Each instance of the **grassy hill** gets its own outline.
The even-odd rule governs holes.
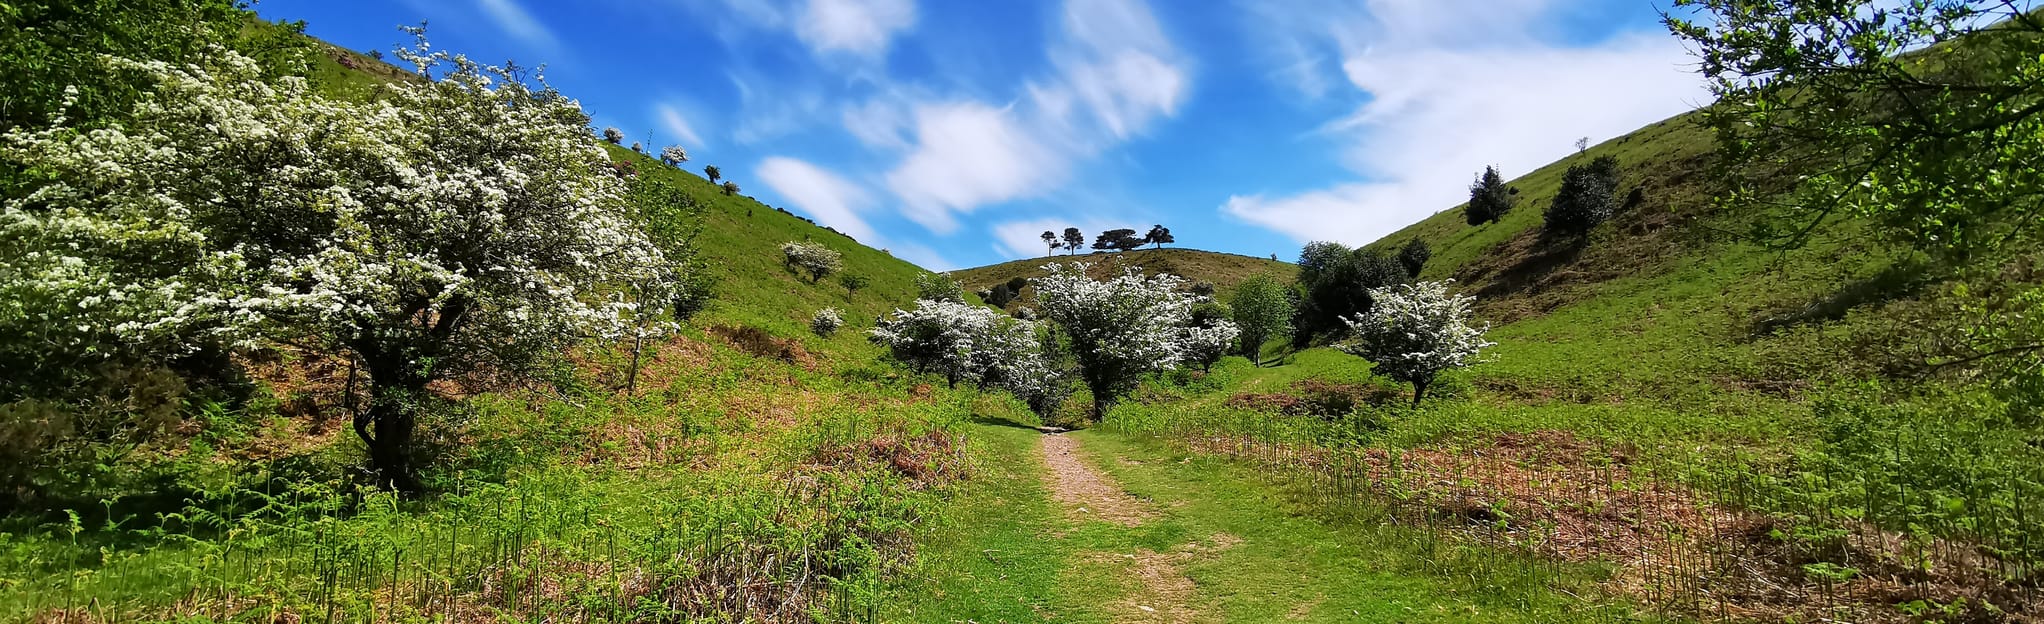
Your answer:
[[[1117,273],[1122,267],[1134,266],[1149,274],[1162,273],[1175,274],[1196,282],[1203,281],[1215,284],[1217,296],[1224,298],[1242,281],[1259,274],[1266,274],[1282,281],[1291,281],[1298,270],[1292,263],[1242,255],[1181,248],[1162,248],[1124,252],[1026,259],[954,271],[948,274],[970,293],[1021,277],[1032,281],[1048,274],[1041,268],[1047,263],[1076,261],[1090,263],[1089,276],[1102,277]],[[1034,301],[1034,286],[1026,287],[1011,308]]]
[[[1089,430],[1051,437],[1013,397],[914,374],[888,361],[860,332],[874,316],[906,303],[923,269],[627,148],[606,146],[612,159],[681,191],[703,207],[698,247],[717,285],[709,308],[639,354],[614,341],[574,347],[570,384],[446,387],[421,436],[431,495],[410,500],[363,485],[364,452],[349,424],[360,398],[353,367],[338,356],[280,344],[237,351],[225,365],[249,393],[237,400],[193,398],[170,433],[77,469],[82,495],[0,514],[0,621],[603,621],[944,622],[1305,621],[1309,622],[2028,621],[2044,611],[2036,585],[2044,550],[2044,438],[1981,388],[1925,378],[1908,366],[1961,319],[1963,290],[1990,284],[1934,274],[1851,224],[1794,252],[1767,251],[1735,235],[1756,216],[1720,210],[1710,180],[1711,136],[1685,114],[1519,176],[1517,206],[1501,223],[1472,227],[1452,208],[1371,244],[1387,250],[1419,238],[1434,250],[1422,278],[1458,280],[1497,343],[1479,365],[1449,373],[1422,404],[1364,360],[1327,346],[1152,375]],[[951,273],[970,292],[1076,258],[1102,276],[1130,266],[1214,283],[1222,296],[1251,274],[1291,280],[1297,267],[1272,260],[1175,248],[1010,262]],[[1540,218],[1566,166],[1605,154],[1621,161],[1620,196],[1639,188],[1641,199],[1582,239],[1542,236]],[[326,46],[310,71],[325,93],[354,97],[406,75],[356,53]],[[785,270],[778,245],[800,239],[828,245],[870,284],[856,293]],[[843,309],[850,326],[829,337],[811,334],[806,321],[825,306]],[[1995,274],[2000,281],[2034,283],[2042,272],[2023,264]]]

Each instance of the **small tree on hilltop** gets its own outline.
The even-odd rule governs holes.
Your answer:
[[[614,145],[621,145],[625,137],[624,133],[616,127],[608,127],[603,130],[602,135],[604,140]]]
[[[846,273],[840,275],[838,279],[841,286],[847,289],[847,297],[850,298],[854,296],[858,290],[866,287],[870,282],[869,278],[856,274]]]
[[[1238,285],[1230,301],[1234,322],[1240,329],[1240,352],[1250,358],[1253,364],[1260,365],[1260,351],[1264,343],[1289,331],[1293,308],[1287,286],[1268,275],[1256,275]]]
[[[1059,248],[1059,239],[1056,233],[1046,230],[1041,234],[1041,239],[1047,246],[1047,252],[1046,256],[1048,257],[1054,254],[1055,250]]]
[[[1056,324],[1078,365],[1081,377],[1093,394],[1095,418],[1104,416],[1108,408],[1129,391],[1143,374],[1172,368],[1180,359],[1180,329],[1188,323],[1193,299],[1179,291],[1183,278],[1163,273],[1147,277],[1130,267],[1117,277],[1099,282],[1087,276],[1085,262],[1047,264],[1050,275],[1037,281],[1037,300],[1043,317]]]
[[[671,166],[678,166],[688,161],[688,157],[684,148],[678,145],[672,145],[662,148],[660,154],[660,161]]]
[[[723,192],[726,196],[734,196],[740,192],[740,186],[733,181],[726,180],[722,183],[721,188]]]
[[[708,165],[704,167],[704,172],[709,182],[713,184],[717,184],[721,177],[721,169],[715,165]]]
[[[1410,277],[1417,278],[1431,255],[1430,247],[1422,239],[1414,238],[1400,248],[1397,259]]]
[[[1489,326],[1471,327],[1468,323],[1473,298],[1448,293],[1449,280],[1388,287],[1373,291],[1375,304],[1369,311],[1346,320],[1354,337],[1340,347],[1344,351],[1364,358],[1375,364],[1375,372],[1414,385],[1413,405],[1417,407],[1440,372],[1476,363],[1481,350],[1495,344],[1482,339]]]
[[[1508,187],[1495,167],[1487,167],[1470,187],[1470,199],[1464,211],[1467,223],[1472,226],[1498,222],[1513,206],[1516,200],[1516,189]]]
[[[1123,228],[1106,231],[1097,236],[1092,248],[1096,250],[1128,251],[1139,248],[1146,243],[1145,239],[1136,235],[1135,230]]]
[[[813,284],[842,268],[842,258],[841,254],[820,244],[809,242],[791,242],[782,243],[781,249],[784,254],[784,266],[791,269],[804,271],[809,274],[809,281]]]
[[[1082,231],[1075,227],[1068,227],[1062,231],[1062,239],[1064,244],[1064,248],[1070,253],[1074,253],[1084,247],[1086,238]]]
[[[1615,189],[1618,182],[1618,161],[1612,156],[1600,156],[1587,165],[1572,165],[1565,173],[1560,187],[1544,216],[1544,229],[1551,233],[1562,234],[1580,234],[1590,231],[1614,214],[1616,207]]]
[[[1159,224],[1154,226],[1147,234],[1145,240],[1149,243],[1154,244],[1160,249],[1163,244],[1170,243],[1174,243],[1175,239],[1168,228]]]

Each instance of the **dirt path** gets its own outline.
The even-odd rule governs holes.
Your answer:
[[[1078,440],[1062,434],[1044,435],[1041,447],[1044,461],[1049,472],[1049,485],[1053,496],[1077,519],[1091,518],[1130,527],[1137,526],[1155,517],[1155,513],[1138,500],[1126,493],[1117,482],[1089,466],[1075,453],[1079,445]]]
[[[1137,548],[1134,553],[1092,552],[1080,558],[1084,565],[1115,567],[1118,576],[1135,579],[1140,585],[1133,593],[1109,605],[1115,613],[1114,621],[1184,624],[1200,620],[1190,604],[1196,588],[1180,567],[1190,552],[1160,552]],[[1044,435],[1041,450],[1049,475],[1048,484],[1053,496],[1076,522],[1099,520],[1126,527],[1137,527],[1157,517],[1157,513],[1143,502],[1130,495],[1112,478],[1087,465],[1077,453],[1080,441],[1062,434]]]

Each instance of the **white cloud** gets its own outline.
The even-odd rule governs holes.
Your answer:
[[[951,211],[968,212],[978,205],[1040,193],[1061,174],[1063,158],[1038,142],[1008,109],[999,109],[973,102],[923,106],[916,110],[916,147],[886,178],[889,188],[903,199],[905,215],[939,234],[949,234],[958,227]]]
[[[877,56],[885,52],[891,40],[896,34],[913,26],[916,20],[916,8],[912,0],[808,0],[795,25],[796,35],[818,55],[836,52],[847,52],[863,56]]]
[[[822,224],[838,230],[868,245],[876,245],[880,239],[859,213],[871,205],[873,197],[861,187],[823,169],[801,160],[777,156],[764,159],[754,174],[779,195]]]
[[[1047,51],[1053,72],[1024,86],[1022,101],[999,106],[976,101],[954,101],[914,107],[914,140],[908,154],[887,176],[888,187],[903,200],[904,215],[944,235],[957,229],[955,213],[969,213],[981,206],[1044,194],[1064,183],[1068,168],[1143,132],[1159,118],[1174,115],[1190,87],[1190,71],[1142,0],[1067,0],[1061,22],[1063,31]],[[886,132],[862,127],[853,133],[869,145],[888,141]]]
[[[842,122],[847,131],[868,147],[891,149],[906,148],[909,144],[906,137],[910,117],[902,104],[885,99],[876,98],[862,103],[846,105],[841,114]]]
[[[692,150],[706,148],[706,144],[679,109],[674,105],[662,103],[656,106],[655,111],[661,124],[669,133],[682,142],[684,147]]]
[[[1125,227],[1132,228],[1137,226],[1116,223],[1096,218],[1078,219],[1037,219],[1003,222],[990,227],[996,251],[1009,259],[1044,258],[1048,250],[1041,238],[1042,233],[1048,231],[1062,238],[1063,229],[1076,226],[1090,238],[1106,230]],[[1148,229],[1138,229],[1140,233]]]
[[[527,44],[545,49],[558,48],[558,39],[548,28],[539,22],[515,0],[476,0],[479,8],[501,29],[511,36]]]
[[[1607,139],[1689,109],[1708,98],[1701,81],[1683,67],[1690,60],[1677,41],[1658,33],[1621,36],[1588,46],[1543,45],[1529,35],[1546,1],[1512,0],[1491,8],[1497,12],[1472,23],[1459,22],[1433,2],[1373,1],[1373,20],[1390,31],[1365,48],[1351,48],[1341,67],[1350,85],[1370,100],[1352,114],[1329,123],[1322,129],[1339,144],[1338,157],[1360,179],[1286,196],[1236,195],[1222,205],[1222,213],[1281,232],[1298,240],[1337,240],[1352,244],[1367,243],[1422,218],[1465,201],[1469,180],[1486,165],[1498,165],[1513,178],[1570,153],[1576,138]],[[1477,31],[1475,35],[1455,30],[1457,23]]]

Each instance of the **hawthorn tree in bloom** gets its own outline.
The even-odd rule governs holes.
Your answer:
[[[412,459],[414,434],[436,381],[548,373],[563,351],[586,335],[617,338],[631,326],[635,304],[608,285],[640,284],[657,289],[670,262],[630,220],[626,182],[603,172],[610,161],[586,131],[588,119],[578,104],[545,87],[444,52],[401,52],[429,81],[394,83],[370,102],[324,98],[299,79],[265,82],[253,60],[216,50],[207,63],[179,67],[160,62],[113,61],[158,83],[120,126],[84,131],[63,127],[8,133],[4,156],[32,173],[30,193],[5,205],[0,227],[28,249],[8,252],[8,268],[46,299],[84,305],[36,305],[28,314],[61,315],[72,324],[124,340],[178,342],[177,336],[212,333],[244,340],[260,337],[344,351],[368,373],[371,401],[353,422],[383,486],[420,492]]]
[[[625,137],[624,133],[616,127],[606,127],[602,133],[604,140],[612,144],[621,144]]]
[[[1371,309],[1352,318],[1344,318],[1355,338],[1339,348],[1375,363],[1375,372],[1414,385],[1414,406],[1418,405],[1426,391],[1441,371],[1475,364],[1481,350],[1495,344],[1482,339],[1489,326],[1472,327],[1468,323],[1473,297],[1454,295],[1447,291],[1452,280],[1377,288],[1371,292],[1375,303]]]
[[[873,341],[889,348],[892,356],[919,373],[932,372],[944,375],[952,387],[962,380],[988,385],[996,384],[1009,377],[1008,364],[1033,348],[1034,324],[1013,319],[990,308],[956,301],[920,299],[913,310],[896,310],[891,319],[883,319],[868,333]]]
[[[842,257],[840,253],[818,243],[789,241],[782,244],[781,249],[784,255],[784,265],[791,269],[804,271],[809,274],[809,282],[814,283],[842,268]]]
[[[660,161],[671,166],[678,166],[688,161],[688,157],[684,148],[678,145],[670,145],[662,149],[660,153]]]
[[[1190,320],[1193,299],[1179,291],[1184,279],[1168,274],[1145,276],[1131,267],[1118,276],[1101,282],[1087,276],[1085,263],[1051,263],[1044,267],[1051,275],[1036,281],[1039,312],[1057,326],[1077,363],[1081,378],[1093,394],[1095,419],[1103,416],[1115,401],[1130,390],[1143,374],[1169,369],[1182,359],[1180,331]]]
[[[839,311],[835,308],[825,308],[813,314],[810,324],[812,331],[820,336],[829,337],[842,327],[844,321]]]
[[[1185,362],[1199,365],[1203,371],[1210,371],[1213,364],[1236,348],[1236,343],[1242,332],[1236,324],[1226,319],[1215,319],[1205,326],[1193,325],[1181,329],[1179,340],[1179,349]]]

